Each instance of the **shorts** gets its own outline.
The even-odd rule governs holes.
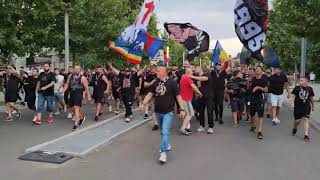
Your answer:
[[[27,99],[27,105],[30,110],[36,110],[36,96],[29,96]]]
[[[14,93],[10,94],[5,94],[5,103],[10,103],[8,102],[15,103],[18,99],[18,94]]]
[[[294,118],[295,120],[299,120],[303,118],[308,118],[309,120],[311,112],[311,107],[295,107],[294,110]]]
[[[263,118],[264,116],[264,108],[265,110],[264,105],[264,103],[260,102],[262,103],[252,103],[251,101],[250,108],[250,116],[255,116],[256,112],[257,113],[259,118]]]
[[[231,107],[231,111],[234,112],[243,112],[244,110],[245,101],[244,98],[231,98],[230,103]]]
[[[283,101],[283,95],[278,95],[270,94],[270,100],[273,108],[274,107],[282,107]]]
[[[72,92],[71,90],[70,95],[69,103],[70,107],[72,107],[76,106],[81,107],[82,105],[83,98],[83,94],[82,90],[81,92]]]
[[[40,113],[44,112],[45,110],[44,106],[46,102],[47,106],[47,112],[51,113],[53,112],[53,108],[54,96],[50,96],[44,95],[40,93],[39,94],[37,100],[37,112]]]
[[[93,98],[95,101],[95,103],[104,103],[105,102],[105,98],[104,94],[95,94],[94,93]]]
[[[266,93],[265,96],[265,102],[268,104],[272,104],[271,101],[271,93]]]
[[[193,115],[194,117],[194,110],[192,104],[192,102],[190,101],[183,100],[185,108],[185,111],[187,115],[192,117]]]
[[[57,102],[61,102],[64,98],[64,97],[62,92],[58,92],[54,94],[54,101]]]
[[[115,90],[113,90],[112,93],[114,100],[120,99],[121,95],[119,91],[118,92]]]

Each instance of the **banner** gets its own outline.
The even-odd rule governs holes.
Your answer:
[[[143,4],[139,14],[136,18],[133,24],[125,29],[121,34],[118,39],[114,42],[109,42],[109,48],[110,48],[118,52],[125,57],[128,62],[135,63],[137,64],[141,62],[142,57],[142,53],[144,49],[144,45],[141,41],[137,42],[138,35],[141,29],[146,31],[152,14],[154,12],[156,5],[159,1],[160,0],[145,0]]]
[[[165,23],[164,26],[166,30],[169,34],[170,39],[175,41],[181,44],[186,48],[187,52],[187,58],[190,62],[202,52],[204,52],[208,51],[209,47],[209,34],[204,31],[200,30],[189,23],[183,23],[185,24],[177,23]]]
[[[262,62],[263,60],[261,50],[263,49],[266,36],[268,21],[267,22],[268,10],[268,0],[236,0],[236,6],[235,4],[234,14],[235,30],[238,37],[245,47],[247,49],[252,53],[252,56]]]

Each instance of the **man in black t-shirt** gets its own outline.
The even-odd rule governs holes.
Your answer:
[[[22,83],[21,79],[17,76],[17,72],[16,71],[13,67],[9,66],[8,67],[6,72],[0,72],[0,76],[4,78],[5,95],[5,99],[7,116],[5,120],[8,121],[12,121],[12,109],[17,111],[16,117],[19,119],[21,117],[21,113],[19,109],[16,105],[16,101],[17,101],[19,96],[19,92],[22,87]]]
[[[54,85],[56,80],[55,78],[55,74],[51,72],[50,71],[50,65],[47,63],[43,65],[45,71],[39,74],[36,90],[36,96],[38,97],[37,104],[37,117],[33,122],[37,124],[41,124],[42,113],[43,113],[45,109],[44,106],[46,102],[47,105],[47,110],[49,113],[47,120],[48,124],[53,122],[53,111],[54,91]]]
[[[140,110],[143,111],[145,107],[150,101],[154,96],[154,107],[158,122],[161,132],[161,145],[160,156],[159,160],[162,164],[167,162],[167,152],[171,149],[170,144],[170,130],[172,126],[174,106],[175,106],[175,100],[176,98],[180,107],[180,117],[183,118],[185,114],[185,112],[182,99],[181,98],[178,86],[178,84],[174,81],[168,78],[168,72],[166,67],[158,67],[157,74],[158,79],[152,86],[150,91],[145,98],[143,102],[140,106]]]
[[[257,135],[258,139],[263,139],[262,133],[264,120],[264,93],[268,92],[268,81],[267,77],[263,74],[263,69],[261,66],[257,66],[255,72],[255,77],[252,78],[250,90],[251,94],[250,107],[250,113],[252,126],[250,130],[251,132],[255,132],[256,126],[255,114],[257,113],[258,114],[259,122],[259,127]]]
[[[32,68],[31,76],[25,75],[23,76],[26,78],[24,82],[25,94],[25,99],[27,103],[28,108],[31,110],[36,111],[36,93],[35,95],[38,79],[38,73],[39,73],[38,69],[34,68],[33,70]],[[37,115],[35,114],[33,121],[37,118]]]
[[[272,107],[272,115],[273,119],[272,121],[274,125],[276,125],[280,123],[280,120],[278,119],[280,111],[281,106],[282,108],[283,98],[283,93],[285,88],[289,96],[290,94],[288,86],[288,80],[286,75],[282,73],[280,68],[275,68],[275,72],[269,79],[269,86],[270,100]]]
[[[136,76],[140,76],[143,72],[144,71],[134,72],[130,71],[130,70],[131,69],[127,68],[122,72],[115,68],[110,64],[109,63],[109,67],[115,72],[115,74],[119,76],[120,91],[121,93],[122,99],[126,109],[125,117],[125,121],[129,123],[133,117],[132,110],[132,109],[134,98],[137,82],[138,77]]]
[[[217,63],[219,64],[216,64],[214,69],[211,73],[213,81],[215,82],[214,84],[215,88],[214,89],[215,93],[215,97],[214,101],[215,105],[215,113],[216,117],[215,121],[219,121],[219,124],[223,124],[223,118],[222,120],[223,114],[223,110],[224,106],[223,105],[224,101],[225,87],[227,83],[227,75],[225,70],[224,72],[221,68],[221,64]]]
[[[299,86],[297,86],[293,89],[292,94],[292,101],[291,103],[294,110],[294,119],[295,119],[292,132],[293,137],[297,132],[297,129],[302,120],[303,122],[304,120],[304,140],[309,143],[309,121],[310,115],[314,110],[314,97],[315,95],[313,90],[311,86],[307,86],[308,79],[305,77],[300,77],[299,84]]]

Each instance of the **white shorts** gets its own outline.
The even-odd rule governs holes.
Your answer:
[[[192,104],[192,102],[191,101],[187,101],[183,100],[185,108],[185,111],[187,115],[193,117],[194,115],[194,110]]]
[[[278,95],[270,94],[270,98],[272,107],[282,107],[283,101],[283,95]]]

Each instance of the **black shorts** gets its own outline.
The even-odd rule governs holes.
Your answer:
[[[10,102],[15,103],[18,99],[18,94],[14,93],[10,94],[5,94],[5,103],[9,103]]]
[[[243,112],[244,110],[245,100],[242,98],[231,98],[230,103],[232,112]]]
[[[94,93],[93,98],[95,101],[95,103],[104,103],[105,102],[105,98],[104,94],[95,94]]]
[[[299,120],[303,118],[308,118],[309,120],[311,112],[311,107],[295,107],[294,110],[294,118],[295,120]]]
[[[71,90],[70,94],[69,103],[70,107],[78,106],[81,107],[82,105],[83,98],[83,94],[82,90],[81,92],[72,92]]]
[[[120,99],[121,95],[119,91],[117,92],[116,90],[112,90],[114,91],[112,92],[114,100]]]
[[[70,106],[69,99],[70,99],[69,94],[70,96],[70,91],[69,90],[65,92],[64,95],[64,100],[66,104]]]
[[[27,105],[30,110],[36,110],[35,103],[36,105],[36,96],[30,96],[25,100],[27,101]]]
[[[265,110],[264,105],[264,103],[262,102],[258,103],[251,103],[250,106],[250,114],[251,116],[255,116],[256,112],[257,113],[259,118],[263,118],[264,116],[264,108]]]

